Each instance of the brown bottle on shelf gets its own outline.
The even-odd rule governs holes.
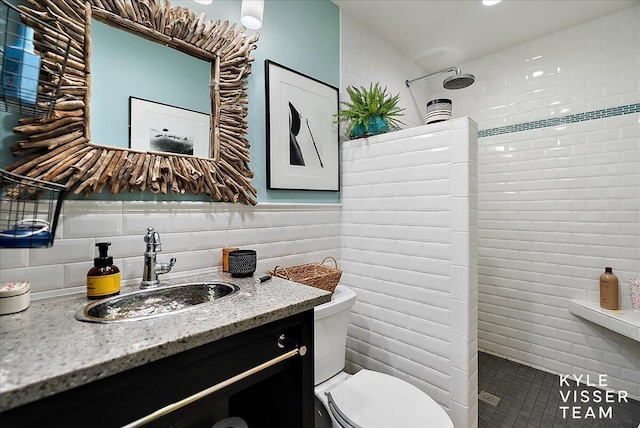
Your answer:
[[[618,280],[617,276],[613,274],[611,267],[606,267],[604,273],[600,277],[600,307],[611,310],[619,310],[619,301]]]

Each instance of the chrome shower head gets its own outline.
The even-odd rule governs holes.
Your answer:
[[[444,73],[455,72],[456,74],[445,79],[442,86],[446,89],[460,89],[465,88],[473,84],[475,80],[475,76],[471,74],[463,74],[458,67],[451,67],[446,69],[435,72],[412,80],[406,80],[405,85],[409,88],[411,83],[438,75]]]
[[[475,76],[471,74],[456,74],[445,79],[443,83],[443,87],[450,90],[466,88],[475,82]]]

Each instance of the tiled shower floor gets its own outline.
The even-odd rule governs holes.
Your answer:
[[[577,387],[574,381],[570,386],[560,387],[560,380],[559,376],[542,371],[488,354],[480,352],[478,356],[479,368],[479,392],[485,391],[501,398],[496,407],[479,399],[479,428],[529,428],[536,427],[553,428],[557,427],[578,428],[640,428],[640,402],[632,400],[618,402],[617,395],[615,402],[595,402],[594,387],[581,384]],[[560,391],[567,397],[567,402],[563,401]],[[564,416],[562,407],[569,407],[565,412]],[[574,392],[578,394],[574,402]]]

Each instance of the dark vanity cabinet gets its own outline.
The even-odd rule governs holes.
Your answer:
[[[0,413],[0,427],[36,427],[53,426],[76,427],[122,427],[173,403],[177,402],[225,381],[223,388],[143,426],[151,427],[211,427],[220,416],[215,414],[214,409],[222,409],[225,416],[241,416],[251,428],[270,427],[287,428],[314,427],[313,345],[313,309],[272,322],[142,366]],[[296,344],[307,347],[304,356],[297,354],[272,365],[264,364],[296,348]]]

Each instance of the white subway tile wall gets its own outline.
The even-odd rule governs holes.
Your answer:
[[[347,345],[348,370],[367,368],[391,374],[408,381],[425,391],[449,412],[456,426],[474,426],[477,422],[477,191],[477,126],[465,118],[442,123],[412,128],[396,133],[347,142],[342,145],[342,239],[343,283],[356,291],[357,299],[353,310]]]
[[[479,323],[479,349],[558,374],[607,374],[609,388],[626,391],[636,399],[640,398],[640,343],[571,314],[568,309],[571,298],[599,302],[598,276],[610,265],[619,277],[622,309],[627,311],[630,305],[629,279],[640,277],[640,92],[640,5],[459,66],[477,77],[476,83],[465,90],[447,92],[458,115],[469,115],[480,127],[478,143]],[[432,91],[443,91],[432,84]]]
[[[598,278],[606,266],[612,266],[620,281],[622,310],[630,310],[629,279],[640,273],[640,149],[638,136],[626,145],[610,145],[602,141],[598,153],[583,153],[580,147],[568,140],[590,139],[593,131],[584,131],[582,122],[560,129],[552,128],[508,134],[508,138],[487,137],[479,140],[479,277],[480,288],[479,307],[480,348],[522,362],[564,374],[606,374],[611,388],[627,391],[635,397],[640,397],[638,374],[632,382],[619,371],[623,367],[640,374],[640,344],[568,313],[570,299],[599,301]],[[620,132],[630,132],[632,128],[639,129],[639,114],[616,117],[613,121]],[[571,153],[558,157],[555,150],[536,149],[531,142],[552,139]],[[603,363],[611,360],[613,354],[628,354],[621,367],[603,367]],[[510,149],[515,143],[525,143],[526,148]],[[503,148],[509,154],[495,154]],[[606,120],[598,120],[604,130]],[[505,155],[512,158],[506,163]]]
[[[401,119],[405,128],[422,125],[425,123],[427,95],[426,88],[421,82],[413,84],[411,88],[406,88],[405,81],[420,77],[426,74],[414,63],[383,40],[346,13],[341,13],[341,27],[340,31],[341,55],[340,101],[348,101],[348,96],[345,89],[348,85],[358,87],[363,86],[368,88],[370,84],[378,82],[392,94],[400,94],[399,106],[406,109],[405,114]]]
[[[135,202],[65,201],[54,245],[51,249],[0,249],[0,269],[2,281],[30,281],[33,298],[83,291],[88,270],[93,266],[93,258],[97,256],[95,242],[112,242],[109,250],[121,272],[124,283],[135,283],[141,280],[145,245],[143,238],[148,227],[153,227],[160,233],[163,250],[158,256],[158,261],[167,261],[172,257],[177,257],[177,263],[166,278],[177,277],[192,272],[221,269],[221,248],[232,246],[256,250],[258,255],[257,272],[265,272],[279,265],[287,266],[321,261],[327,256],[340,257],[341,214],[339,204],[260,204],[254,207],[219,203],[195,202]]]
[[[422,81],[400,97],[410,99],[419,111],[429,99],[444,97],[452,99],[454,117],[470,116],[480,127],[478,143],[478,235],[479,349],[558,374],[608,374],[610,388],[628,391],[636,399],[640,398],[640,343],[568,313],[569,301],[574,298],[598,301],[598,277],[605,265],[612,265],[620,280],[623,308],[629,307],[628,278],[640,277],[640,116],[637,112],[640,101],[640,4],[625,10],[465,64],[453,64],[477,76],[474,85],[460,91],[445,91],[437,79]],[[401,67],[392,70],[383,55],[376,55],[377,37],[342,13],[343,39],[341,56],[343,85],[377,79],[391,87],[404,81],[411,66],[394,58]],[[385,231],[379,233],[407,236],[408,230]],[[430,230],[431,242],[438,242],[438,234]],[[359,227],[354,234],[374,228]],[[414,118],[424,124],[419,113]],[[417,76],[427,73],[411,70]],[[451,333],[452,344],[458,339]]]

